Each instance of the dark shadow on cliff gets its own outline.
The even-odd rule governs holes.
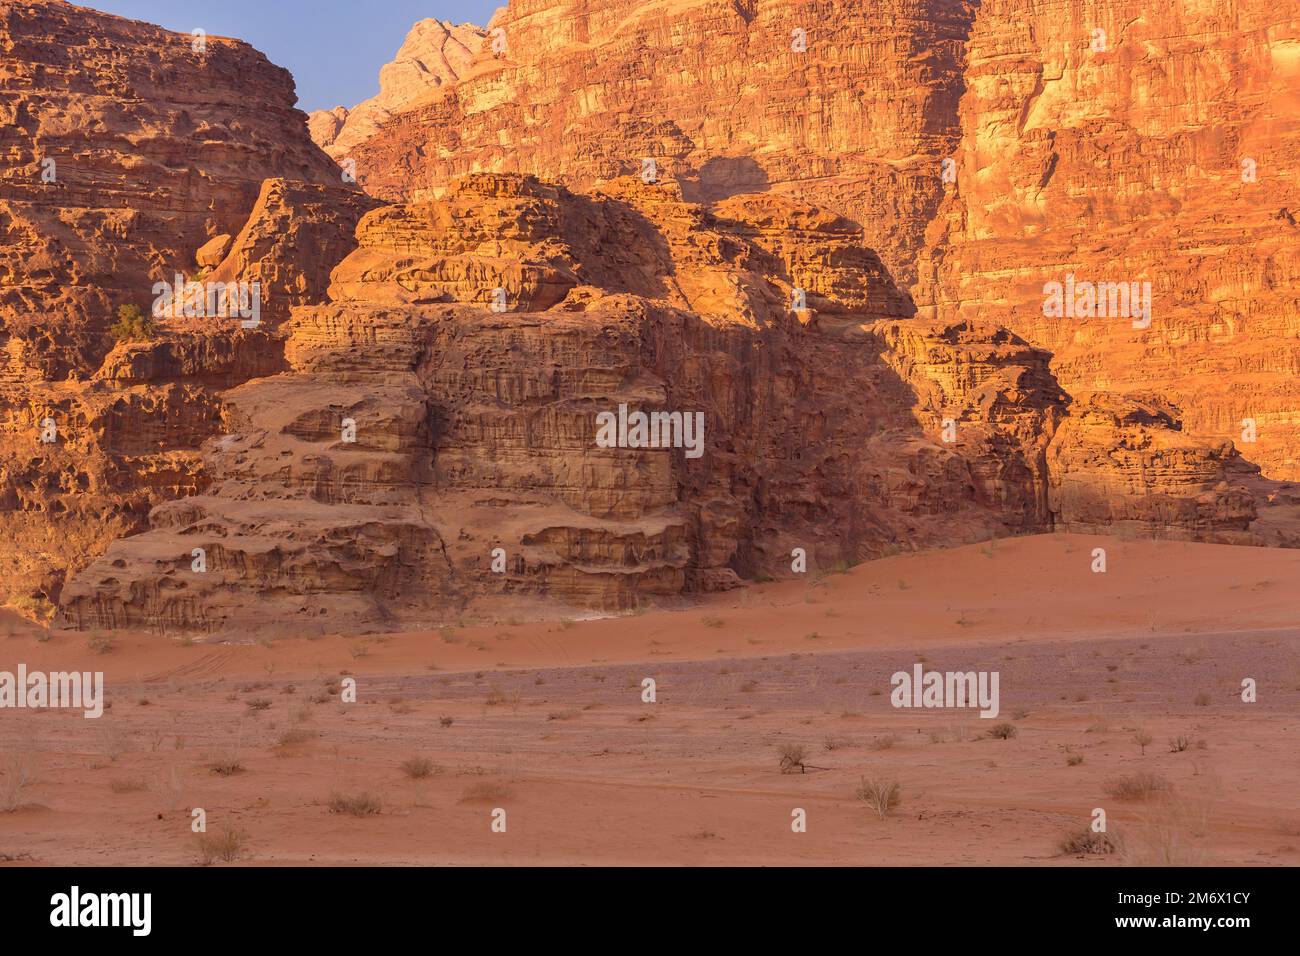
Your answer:
[[[766,170],[750,156],[737,157],[715,157],[708,160],[696,170],[687,173],[679,178],[683,196],[686,201],[708,204],[740,194],[768,192],[771,184]]]

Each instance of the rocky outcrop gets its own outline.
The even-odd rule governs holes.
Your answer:
[[[0,9],[0,169],[0,317],[9,325],[57,320],[61,326],[84,322],[97,332],[108,326],[118,305],[134,304],[148,311],[154,283],[179,271],[192,274],[195,252],[216,235],[239,233],[253,208],[267,177],[343,187],[338,169],[307,138],[291,75],[242,42],[220,37],[195,38],[53,0],[5,3]]]
[[[205,278],[212,283],[257,283],[261,304],[259,319],[275,327],[287,317],[294,306],[319,302],[324,296],[333,267],[356,246],[354,231],[362,215],[379,204],[358,192],[329,186],[276,179],[265,180],[253,209],[239,234],[230,242],[224,256]]]
[[[333,271],[332,304],[295,309],[286,331],[289,372],[228,393],[233,432],[203,447],[210,487],[200,497],[155,508],[148,533],[120,541],[67,587],[64,614],[76,626],[156,625],[209,632],[256,626],[251,607],[270,625],[327,610],[313,626],[395,626],[455,615],[485,596],[542,596],[579,606],[620,609],[790,571],[794,548],[805,549],[812,570],[895,550],[1048,528],[1045,447],[1064,405],[1042,352],[1002,331],[916,323],[888,273],[844,219],[777,197],[737,197],[712,209],[683,201],[677,184],[620,180],[589,196],[525,177],[491,174],[456,181],[439,198],[371,211],[358,226],[359,247]],[[704,416],[699,448],[602,447],[596,417],[620,409]],[[792,280],[807,284],[809,309],[791,310]],[[190,570],[194,547],[208,556],[206,572]],[[798,224],[797,253],[779,224]],[[959,437],[949,444],[941,433],[951,417]]]
[[[770,0],[719,3],[714,0],[515,0],[497,10],[481,47],[456,78],[395,112],[375,133],[348,150],[368,191],[387,200],[406,200],[468,172],[524,172],[580,189],[641,170],[645,159],[655,159],[658,174],[678,180],[688,200],[711,201],[740,193],[773,191],[835,210],[862,224],[865,240],[905,288],[913,281],[915,258],[943,194],[936,164],[957,145],[963,46],[978,4],[961,0],[828,0],[810,6]]]
[[[1053,368],[1068,391],[1157,392],[1177,404],[1185,430],[1211,445],[1255,430],[1245,454],[1274,479],[1300,480],[1300,263],[1300,187],[1291,171],[1300,142],[1300,16],[1292,4],[1245,0],[1227,4],[1126,0],[912,0],[789,2],[512,0],[489,24],[490,40],[455,82],[396,114],[350,151],[370,192],[388,199],[409,199],[466,171],[529,172],[582,189],[640,168],[646,159],[681,182],[687,198],[709,200],[756,192],[800,196],[863,225],[864,238],[926,317],[1003,324],[1053,355]],[[1125,317],[1043,315],[1044,286],[1071,276],[1090,282],[1151,282],[1151,326],[1135,329]]]
[[[236,39],[183,35],[53,0],[0,3],[0,296],[0,569],[5,581],[0,600],[48,610],[58,600],[66,575],[94,560],[113,540],[143,530],[154,505],[198,494],[210,484],[198,448],[228,427],[220,391],[284,369],[283,342],[269,333],[293,305],[322,300],[331,267],[353,247],[355,223],[375,203],[347,184],[335,164],[309,141],[290,75]],[[116,337],[107,332],[122,305],[151,313],[158,281],[171,284],[177,275],[260,284],[264,293],[261,328],[245,329],[229,318],[165,317]]]
[[[943,314],[971,315],[1006,325],[1054,353],[1054,370],[1070,391],[1155,392],[1179,408],[1185,430],[1211,444],[1233,441],[1273,479],[1300,479],[1300,226],[1300,185],[1293,173],[1300,136],[1300,15],[1295,5],[1253,0],[1224,4],[1121,0],[1089,5],[1067,0],[986,0],[979,9],[966,50],[966,91],[960,107],[961,133],[950,200],[933,226],[934,270],[937,288],[917,297]],[[1090,314],[1086,308],[1045,315],[1045,284],[1075,282],[1150,283],[1151,321],[1136,328],[1128,315]]]
[[[1158,396],[1120,398],[1104,394],[1077,398],[1069,416],[1054,436],[1049,450],[1050,502],[1058,530],[1077,532],[1117,530],[1196,537],[1206,540],[1240,541],[1242,537],[1228,532],[1245,532],[1257,516],[1255,497],[1242,482],[1241,457],[1228,440],[1211,447],[1184,434],[1176,410]]]
[[[377,132],[383,124],[402,112],[417,107],[422,98],[458,81],[484,43],[485,30],[472,24],[455,25],[434,19],[423,19],[415,24],[393,60],[382,68],[379,78],[380,90],[378,95],[350,109],[341,106],[311,114],[309,124],[313,140],[331,156],[341,160],[347,158],[351,150]]]
[[[1240,38],[1211,40],[1224,14],[1159,3],[1149,23],[1122,0],[1093,9],[1114,45],[1085,60],[1070,32],[1087,25],[1076,0],[750,2],[513,0],[476,46],[441,24],[412,39],[366,109],[317,115],[311,130],[389,206],[362,196],[308,139],[287,76],[235,41],[184,37],[52,2],[0,6],[6,90],[16,91],[3,142],[17,161],[0,182],[0,314],[7,324],[0,373],[9,426],[0,433],[0,558],[19,599],[58,604],[66,625],[232,635],[420,626],[531,599],[614,611],[788,573],[797,554],[815,571],[896,551],[1048,529],[1132,530],[1240,543],[1300,544],[1300,494],[1268,471],[1285,467],[1294,287],[1290,185],[1269,181],[1248,200],[1182,189],[1245,142],[1270,165],[1293,143],[1290,116],[1268,120],[1296,66],[1289,13],[1244,0]],[[110,310],[172,272],[263,288],[261,323],[183,315],[106,337]],[[1095,280],[1153,279],[1152,324],[1077,322],[1043,311],[1042,284],[1062,271]],[[1208,424],[1214,415],[1255,419],[1264,473]],[[609,438],[608,424],[641,412],[671,429],[666,448]],[[72,179],[32,177],[49,147],[71,159]]]

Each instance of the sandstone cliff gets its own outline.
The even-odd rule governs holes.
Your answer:
[[[351,150],[377,132],[380,126],[397,114],[416,106],[422,97],[458,80],[483,44],[486,31],[472,24],[455,25],[434,19],[424,19],[415,24],[393,60],[382,69],[379,76],[380,92],[374,97],[350,109],[342,106],[310,114],[309,125],[313,140],[336,159],[345,159]]]
[[[358,226],[359,247],[334,270],[330,304],[294,309],[287,346],[288,372],[229,392],[233,434],[205,443],[205,494],[155,508],[148,533],[119,541],[65,589],[64,614],[77,626],[151,626],[217,632],[289,620],[320,628],[389,626],[456,617],[482,595],[539,595],[581,606],[616,609],[790,571],[794,549],[804,549],[812,571],[908,548],[1049,528],[1045,450],[1065,400],[1047,368],[1049,355],[1002,331],[937,326],[906,319],[910,306],[846,220],[788,200],[739,196],[711,208],[685,202],[676,183],[619,180],[588,196],[524,177],[493,174],[454,181],[440,198],[374,210]],[[596,443],[596,415],[620,408],[702,413],[706,435],[699,458],[681,449],[605,448]],[[808,285],[809,309],[789,308],[795,281]],[[191,569],[196,547],[207,557],[203,573]],[[955,422],[955,442],[940,437],[946,419]],[[494,574],[491,556],[500,547],[507,563]]]
[[[0,330],[0,570],[6,580],[0,598],[48,613],[68,571],[86,565],[114,539],[141,530],[154,503],[195,494],[209,483],[200,466],[199,445],[226,426],[219,390],[284,368],[283,343],[270,333],[293,305],[321,300],[331,267],[353,247],[355,222],[374,202],[345,184],[336,166],[310,142],[289,74],[242,42],[218,37],[195,38],[52,0],[0,3]],[[243,329],[231,319],[160,319],[154,331],[117,342],[107,332],[120,305],[151,312],[155,283],[209,272],[225,282],[257,282],[265,288],[261,328]]]
[[[1291,3],[1245,0],[1229,3],[1129,0],[1087,4],[1062,0],[987,0],[980,6],[966,50],[966,91],[960,106],[961,140],[955,155],[958,180],[933,228],[934,296],[939,314],[974,315],[1007,325],[1054,354],[1054,369],[1070,391],[1156,392],[1179,407],[1187,430],[1212,442],[1233,441],[1273,479],[1300,479],[1300,226],[1300,184],[1294,159],[1300,148],[1300,8]],[[1044,286],[1073,274],[1078,281],[1151,283],[1150,326],[1136,329],[1126,316],[1043,315]]]
[[[514,0],[475,43],[440,24],[416,32],[369,107],[314,117],[312,129],[387,205],[360,194],[310,141],[287,75],[241,44],[210,37],[201,53],[184,37],[51,1],[0,6],[0,81],[18,92],[0,201],[0,268],[5,268],[0,523],[9,543],[0,552],[14,603],[53,609],[72,627],[147,627],[169,634],[365,630],[424,625],[516,600],[620,610],[789,572],[797,553],[814,573],[890,552],[1056,528],[1133,531],[1255,544],[1297,544],[1298,494],[1283,478],[1294,294],[1293,250],[1252,211],[1180,195],[1161,178],[1209,157],[1192,126],[1219,115],[1269,142],[1291,143],[1291,114],[1267,123],[1293,65],[1288,15],[1242,0],[1242,37],[1217,71],[1245,78],[1241,102],[1196,99],[1206,83],[1193,53],[1176,83],[1156,69],[1104,109],[1123,130],[1112,157],[1088,110],[1090,67],[1071,70],[1070,26],[1107,13],[1107,4],[885,0],[880,3]],[[1041,285],[1059,272],[1109,269],[1114,249],[1124,269],[1149,269],[1158,292],[1194,274],[1207,281],[1161,303],[1150,326],[1044,321]],[[104,333],[112,308],[176,270],[264,287],[262,323],[168,317],[151,333],[115,342]],[[625,410],[703,418],[699,448],[609,447],[598,441],[598,416]],[[1229,398],[1256,402],[1260,439],[1243,454],[1206,416]],[[1196,12],[1173,34],[1144,34],[1142,49],[1209,44],[1219,13]],[[1078,131],[1039,157],[1036,109]],[[64,143],[55,180],[40,178],[42,149]],[[1217,321],[1242,331],[1239,351],[1217,339]],[[1062,211],[1025,212],[1057,187]],[[1239,239],[1249,251],[1241,269],[1220,250]],[[1173,84],[1197,109],[1167,112]],[[1292,186],[1258,179],[1267,205]],[[98,35],[116,36],[121,54],[105,62]],[[213,68],[215,94],[186,85]]]
[[[821,2],[666,0],[512,0],[489,25],[489,41],[454,83],[401,111],[351,151],[369,191],[397,200],[471,170],[518,170],[582,187],[637,169],[649,157],[681,181],[687,198],[711,200],[742,191],[804,196],[863,225],[865,239],[926,315],[953,322],[967,316],[1008,326],[1054,355],[1053,368],[1068,391],[1158,392],[1177,404],[1185,429],[1210,445],[1231,439],[1273,479],[1300,479],[1300,266],[1300,188],[1293,161],[1300,144],[1300,13],[1293,4],[1246,0],[1228,3],[1121,0],[825,0]],[[1087,281],[1151,282],[1151,326],[1135,330],[1126,319],[1043,315],[1044,285],[1072,275]]]

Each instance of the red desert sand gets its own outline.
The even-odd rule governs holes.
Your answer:
[[[103,670],[109,707],[98,721],[74,711],[13,711],[0,726],[0,798],[16,809],[0,815],[0,862],[27,864],[641,864],[956,864],[1051,865],[1300,863],[1300,773],[1294,738],[1300,726],[1300,644],[1294,614],[1300,567],[1297,551],[1072,535],[1046,535],[883,559],[801,581],[749,586],[693,607],[594,620],[535,623],[478,619],[432,632],[294,637],[256,643],[178,644],[147,634],[114,635],[107,644],[6,618],[0,668]],[[890,706],[892,673],[924,669],[998,671],[1001,714],[982,720],[975,710],[902,710]],[[898,784],[898,802],[882,816],[858,795],[864,784]],[[1107,837],[1087,836],[1097,808],[1107,815]],[[1241,700],[1245,678],[1258,679],[1258,701]],[[1107,549],[1107,572],[1091,571],[1096,546]],[[206,835],[191,832],[196,808],[204,810]],[[645,679],[655,681],[655,703],[643,702]],[[344,703],[352,677],[357,702]]]

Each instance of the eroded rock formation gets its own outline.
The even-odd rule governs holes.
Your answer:
[[[1272,479],[1300,479],[1300,265],[1300,182],[1295,173],[1300,144],[1300,7],[1263,0],[1241,0],[1230,4],[1124,0],[1089,5],[1061,0],[986,0],[979,9],[966,50],[966,92],[960,107],[961,141],[955,157],[957,182],[933,229],[935,292],[917,295],[935,302],[940,313],[977,316],[1006,325],[1053,352],[1055,372],[1070,391],[1155,392],[1179,407],[1185,429],[1211,443],[1232,441]],[[1153,303],[1149,327],[1135,329],[1126,316],[1044,315],[1044,286],[1073,274],[1079,282],[1150,282]],[[1245,419],[1252,419],[1257,441],[1242,443]]]
[[[380,126],[399,113],[416,106],[426,95],[435,93],[443,86],[457,82],[484,43],[485,30],[472,24],[455,25],[434,19],[424,19],[415,24],[391,63],[384,66],[379,75],[380,93],[351,109],[341,106],[311,114],[309,124],[313,140],[330,155],[341,160],[346,158],[351,150],[377,132]]]
[[[1048,370],[1049,355],[998,329],[981,331],[909,321],[907,300],[845,219],[777,197],[737,197],[712,209],[683,201],[676,183],[621,180],[587,196],[525,177],[491,174],[457,180],[439,199],[373,210],[358,225],[359,247],[334,270],[330,305],[294,309],[286,352],[292,371],[228,393],[235,433],[206,443],[207,493],[155,509],[149,533],[120,541],[66,589],[65,611],[79,626],[166,624],[191,631],[254,626],[257,613],[314,627],[410,623],[454,615],[483,593],[540,594],[576,605],[615,609],[789,571],[793,548],[806,549],[813,570],[908,548],[1048,528],[1046,448],[1065,399]],[[596,416],[619,408],[703,414],[706,433],[699,458],[678,449],[599,447]],[[791,310],[792,281],[809,282],[809,309]],[[952,416],[961,440],[946,446],[939,432]],[[208,556],[205,574],[190,570],[195,547]],[[504,574],[490,570],[497,547],[507,555]],[[505,292],[506,311],[492,309],[497,289]],[[798,254],[787,243],[797,224]]]
[[[514,0],[485,31],[417,30],[366,108],[315,116],[311,129],[387,205],[360,194],[310,141],[287,75],[238,42],[210,38],[201,55],[186,37],[53,2],[0,6],[1,82],[18,93],[0,192],[0,254],[5,430],[0,434],[1,556],[15,603],[58,604],[71,627],[145,627],[171,634],[354,631],[428,625],[504,599],[620,610],[789,572],[797,548],[814,571],[891,552],[1035,531],[1127,529],[1241,543],[1300,544],[1297,491],[1284,481],[1290,350],[1295,256],[1285,237],[1162,178],[1233,152],[1198,125],[1221,110],[1262,157],[1293,142],[1290,118],[1266,122],[1295,63],[1288,15],[1242,0],[1245,40],[1204,72],[1193,54],[1173,81],[1133,51],[1209,44],[1220,13],[1187,12],[1179,39],[1133,19],[1115,20],[1130,83],[1069,46],[1084,19],[1074,0],[743,2]],[[1043,320],[1041,283],[1101,266],[1150,271],[1157,295],[1195,277],[1187,294],[1160,299],[1150,328]],[[261,324],[183,315],[116,343],[104,332],[114,308],[174,272],[263,287]],[[598,440],[601,414],[702,415],[699,448],[610,447]],[[1258,392],[1261,473],[1206,416],[1212,403]],[[1247,78],[1239,101],[1196,99],[1220,72]],[[54,181],[38,175],[50,144],[63,149]],[[113,35],[122,54],[108,62],[91,36]],[[1220,251],[1238,238],[1248,247],[1245,267]],[[1218,329],[1240,330],[1250,347],[1234,352]],[[1292,186],[1262,181],[1266,206]],[[216,93],[185,85],[210,70]]]
[[[1053,368],[1068,391],[1158,392],[1177,404],[1185,430],[1211,445],[1231,439],[1273,479],[1300,480],[1300,226],[1300,185],[1294,173],[1300,136],[1300,10],[1267,0],[1215,3],[1055,0],[828,0],[824,2],[667,0],[512,0],[489,25],[493,38],[454,82],[399,112],[352,151],[368,190],[387,199],[404,199],[468,170],[518,170],[584,188],[653,160],[697,200],[758,191],[801,196],[862,224],[866,241],[927,316],[1002,323],[1053,354]],[[1149,327],[1135,330],[1125,317],[1043,316],[1044,286],[1073,274],[1081,281],[1151,282],[1154,313]],[[1250,419],[1256,441],[1240,442]]]
[[[354,246],[354,224],[375,203],[342,181],[340,171],[309,141],[290,75],[243,42],[217,37],[195,38],[52,0],[0,3],[0,471],[0,602],[11,601],[38,614],[49,613],[68,572],[92,561],[113,540],[142,529],[154,504],[199,493],[208,484],[198,451],[202,441],[226,428],[220,390],[283,369],[283,342],[271,333],[292,305],[321,300],[331,267]],[[177,274],[262,285],[261,328],[247,330],[228,318],[159,318],[155,328],[117,340],[108,332],[121,305],[152,312],[155,282],[172,283]]]

